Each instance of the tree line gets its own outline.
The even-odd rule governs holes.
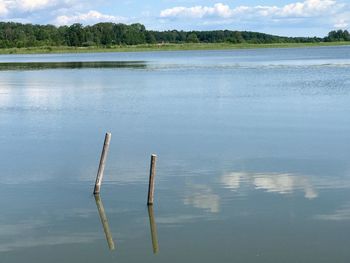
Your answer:
[[[168,43],[221,43],[225,42],[234,43],[251,43],[255,44],[286,43],[298,43],[344,41],[350,41],[350,33],[346,30],[331,31],[325,38],[313,37],[284,37],[255,32],[223,30],[203,31],[180,31],[176,30],[158,31],[146,30],[144,25],[137,23],[131,25],[110,23],[98,23],[94,25],[83,26],[82,24],[76,23],[69,26],[39,25],[15,23],[16,22],[0,22],[0,48],[54,46],[70,46],[77,47],[100,46],[130,45],[145,44]]]

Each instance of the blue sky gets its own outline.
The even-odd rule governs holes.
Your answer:
[[[193,0],[84,0],[0,0],[0,20],[30,23],[63,25],[75,23],[92,24],[103,21],[119,22],[128,24],[138,22],[144,24],[148,29],[161,30],[173,29],[184,30],[204,30],[223,29],[256,31],[274,34],[292,36],[324,36],[332,29],[348,29],[350,25],[350,0],[285,0],[281,1],[271,0],[258,1],[254,0],[243,1],[239,0],[218,0],[214,1],[210,0],[199,1]]]

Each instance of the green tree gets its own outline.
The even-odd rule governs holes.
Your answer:
[[[85,42],[83,26],[81,25],[83,24],[75,23],[68,28],[67,34],[68,40],[67,42],[69,46],[82,46],[82,43]]]
[[[200,42],[199,41],[198,37],[197,37],[196,33],[193,32],[191,33],[187,36],[187,42],[196,43]]]

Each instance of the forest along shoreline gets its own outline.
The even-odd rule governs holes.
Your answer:
[[[310,47],[321,46],[350,45],[350,33],[346,30],[330,31],[326,37],[291,37],[279,36],[256,32],[223,30],[201,31],[181,31],[177,30],[159,31],[147,30],[144,25],[138,23],[129,25],[124,24],[106,23],[100,23],[93,25],[84,26],[81,24],[74,24],[70,26],[38,25],[9,22],[0,22],[0,54],[23,54],[46,53],[73,53],[96,52],[125,52],[148,51],[194,50],[213,50],[232,49]]]

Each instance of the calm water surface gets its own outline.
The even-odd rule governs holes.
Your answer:
[[[350,255],[350,46],[319,48],[239,50],[231,51],[207,51],[0,56],[0,209],[0,258],[3,263],[123,262],[349,262]],[[92,192],[105,131],[112,131],[112,140],[100,199],[95,200]],[[149,161],[151,152],[158,154],[155,200],[153,211],[146,207]],[[108,218],[108,225],[102,226],[100,216]]]

